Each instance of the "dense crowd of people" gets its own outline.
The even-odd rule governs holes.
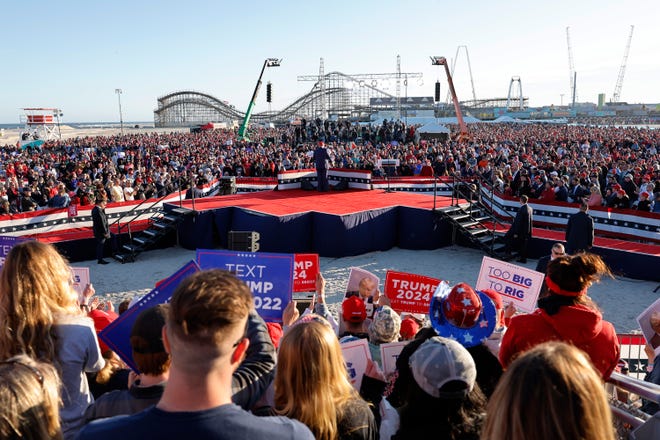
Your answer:
[[[47,142],[40,148],[21,149],[18,145],[0,147],[0,214],[27,212],[39,209],[63,207],[70,204],[93,205],[98,189],[105,189],[110,203],[157,197],[223,176],[254,177],[274,177],[282,170],[314,168],[313,152],[318,141],[323,141],[328,148],[330,167],[371,170],[376,178],[386,175],[381,159],[399,159],[399,166],[386,172],[395,176],[442,176],[453,175],[486,182],[505,195],[519,196],[524,194],[533,199],[575,203],[585,200],[592,206],[660,212],[660,131],[646,128],[584,125],[528,124],[470,124],[470,141],[422,139],[416,127],[400,121],[385,121],[379,125],[317,120],[276,128],[255,128],[250,134],[250,141],[238,140],[235,130],[214,130],[197,133],[139,134],[98,137],[81,137]]]
[[[127,338],[135,365],[132,372],[110,348],[98,340],[97,333],[118,317],[111,303],[98,300],[91,284],[80,296],[73,290],[68,264],[52,245],[30,241],[15,245],[9,252],[0,276],[0,374],[0,438],[77,439],[211,438],[216,439],[409,439],[435,437],[453,439],[558,439],[614,440],[615,430],[608,397],[604,382],[619,364],[620,345],[612,328],[589,297],[589,287],[610,272],[599,256],[590,254],[560,255],[547,262],[546,289],[534,313],[520,314],[495,291],[476,291],[465,282],[452,286],[442,282],[433,297],[429,314],[397,313],[377,285],[361,284],[358,291],[347,293],[337,316],[327,308],[324,276],[316,276],[316,294],[302,314],[293,300],[284,311],[281,323],[266,322],[256,313],[250,288],[232,273],[216,269],[199,271],[181,281],[168,303],[139,311]],[[359,388],[341,346],[365,339],[371,352],[381,344],[406,340],[392,373],[383,374],[384,359],[369,356]],[[649,380],[656,380],[660,363],[651,348]],[[121,314],[137,306],[121,304]]]

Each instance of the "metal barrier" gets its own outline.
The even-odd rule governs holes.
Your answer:
[[[656,428],[640,428],[645,425],[657,424],[660,419],[660,413],[653,415],[642,412],[636,404],[628,402],[623,402],[618,398],[613,396],[610,400],[610,405],[613,415],[620,421],[631,438],[641,439],[640,440],[654,437],[638,436],[634,435],[636,431],[643,431],[655,429]],[[658,385],[617,373],[612,373],[611,377],[608,379],[608,383],[612,384],[621,389],[647,400],[660,404],[660,385]]]

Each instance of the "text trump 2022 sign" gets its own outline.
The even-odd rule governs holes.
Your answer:
[[[267,322],[281,322],[283,310],[291,300],[293,287],[294,256],[290,254],[260,253],[211,250],[198,249],[197,254],[197,262],[203,270],[214,268],[221,269],[231,272],[247,284],[253,295],[256,312]]]

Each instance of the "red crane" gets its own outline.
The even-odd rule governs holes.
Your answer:
[[[455,109],[456,116],[458,121],[460,132],[458,137],[459,141],[463,140],[467,140],[469,137],[468,130],[463,118],[459,102],[457,97],[448,65],[446,58],[444,57],[430,56],[433,65],[443,65],[446,73],[450,91],[454,105]]]

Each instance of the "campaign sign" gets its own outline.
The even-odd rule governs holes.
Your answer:
[[[659,298],[642,312],[637,318],[637,321],[648,344],[652,347],[656,355],[660,355],[660,298]]]
[[[410,341],[400,341],[391,343],[381,344],[380,347],[382,367],[383,372],[386,376],[396,371],[396,362],[400,354],[403,349]]]
[[[246,283],[253,294],[255,308],[258,314],[267,322],[282,322],[282,312],[291,300],[293,287],[294,255],[287,254],[243,252],[197,249],[197,262],[202,269],[218,268],[231,272]]]
[[[368,364],[368,359],[371,359],[371,355],[367,339],[359,339],[347,342],[340,343],[347,370],[349,374],[349,379],[354,388],[359,392],[362,380]]]
[[[71,267],[73,281],[72,286],[74,290],[78,293],[78,299],[81,304],[83,300],[83,292],[86,286],[90,284],[90,272],[89,267]]]
[[[17,244],[27,240],[24,238],[20,237],[4,236],[0,236],[0,266],[1,268],[4,264],[5,259],[12,247]]]
[[[387,270],[384,288],[384,292],[390,301],[392,309],[399,313],[403,312],[422,313],[426,315],[429,313],[431,298],[441,280],[425,276],[397,271]]]
[[[136,319],[141,312],[157,305],[167,303],[170,299],[176,288],[185,278],[200,270],[199,267],[195,261],[190,261],[175,273],[164,281],[156,288],[144,296],[134,305],[127,310],[98,334],[99,338],[109,346],[133,371],[138,372],[138,369],[132,357],[132,350],[130,344],[130,336],[133,325]]]
[[[319,258],[318,254],[294,254],[294,272],[293,281],[294,285],[293,292],[297,293],[302,292],[313,292],[316,288],[316,277],[320,270]]]
[[[502,295],[502,298],[505,303],[509,300],[519,309],[526,312],[533,312],[536,308],[537,301],[545,276],[544,274],[536,271],[488,257],[483,257],[482,264],[476,286],[476,290],[491,289]]]

